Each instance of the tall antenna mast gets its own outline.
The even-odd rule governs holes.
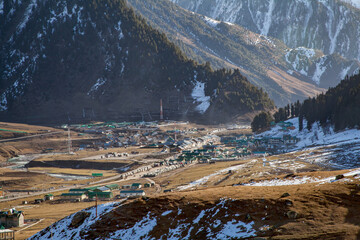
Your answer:
[[[70,131],[70,127],[68,124],[68,154],[71,154],[71,149],[72,145]]]

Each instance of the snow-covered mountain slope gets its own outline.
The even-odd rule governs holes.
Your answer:
[[[349,228],[353,226],[349,239],[355,239],[359,229],[357,223],[359,211],[357,204],[359,200],[357,185],[359,183],[358,176],[349,175],[349,177],[332,183],[299,185],[295,187],[291,186],[267,186],[268,182],[263,181],[263,186],[231,186],[210,188],[194,191],[178,192],[153,196],[127,201],[121,204],[108,203],[98,207],[98,217],[96,218],[94,208],[88,208],[64,218],[32,236],[28,240],[41,240],[52,239],[56,240],[69,239],[84,239],[88,240],[103,239],[119,239],[124,240],[141,239],[145,240],[156,239],[188,240],[193,239],[260,239],[264,238],[295,239],[299,238],[312,239],[340,239]],[[334,224],[334,213],[338,217],[337,224]],[[317,226],[310,228],[309,224]],[[292,179],[291,175],[287,180]]]
[[[302,47],[292,49],[288,47],[279,40],[252,32],[236,24],[225,22],[184,10],[176,5],[172,4],[167,0],[128,0],[129,4],[140,14],[145,17],[152,26],[166,33],[169,38],[178,45],[188,56],[201,62],[210,61],[213,67],[222,67],[239,68],[252,83],[265,89],[278,106],[314,95],[336,85],[346,74],[351,75],[359,69],[360,63],[354,59],[350,61],[335,54],[325,55],[319,50],[309,49]],[[305,48],[307,53],[316,52],[316,54],[303,54]]]
[[[205,204],[188,199],[187,204],[183,204],[183,200],[178,200],[168,199],[168,202],[160,198],[157,205],[154,199],[150,199],[146,203],[140,200],[130,204],[116,207],[117,203],[110,203],[99,206],[97,219],[95,216],[95,209],[91,208],[71,215],[30,237],[29,240],[56,239],[120,239],[124,240],[137,239],[231,239],[244,239],[258,236],[264,234],[268,227],[265,223],[265,216],[263,210],[266,205],[270,206],[267,211],[274,215],[286,213],[289,207],[282,203],[273,203],[269,200],[265,200],[255,203],[256,207],[249,209],[243,207],[253,205],[251,200],[239,200],[228,198],[221,198],[216,200],[204,199]],[[252,217],[258,219],[256,222],[245,214],[250,212]],[[146,206],[152,206],[150,209]],[[272,207],[269,205],[277,205]]]
[[[342,131],[335,132],[333,127],[329,126],[325,128],[321,127],[318,122],[314,123],[310,131],[305,128],[301,131],[299,131],[298,118],[294,118],[287,121],[293,123],[296,129],[283,132],[279,126],[275,126],[270,130],[257,135],[257,137],[277,137],[282,138],[284,134],[289,134],[298,138],[299,140],[294,146],[288,149],[288,151],[309,150],[308,152],[300,156],[299,159],[313,163],[322,164],[334,168],[345,169],[360,168],[360,129],[349,129]],[[306,120],[304,120],[304,124],[306,127]]]
[[[225,22],[215,20],[202,15],[192,13],[166,0],[128,0],[128,3],[140,14],[145,17],[152,26],[166,33],[170,40],[177,44],[189,57],[203,63],[207,61],[211,62],[212,67],[219,68],[238,68],[251,82],[265,90],[279,107],[290,102],[316,95],[324,90],[318,87],[307,74],[304,75],[300,74],[285,59],[288,47],[278,40],[257,34],[245,29],[241,26]],[[287,72],[288,68],[292,69],[292,75]]]
[[[360,60],[360,43],[358,40],[360,37],[360,9],[356,8],[351,5],[339,0],[304,0],[283,1],[269,0],[171,0],[184,8],[207,16],[216,19],[238,24],[245,27],[254,32],[265,35],[274,37],[279,39],[292,48],[300,47],[304,46],[308,48],[318,49],[327,54],[337,53],[348,59],[356,59]],[[353,5],[359,5],[359,1],[351,1]]]
[[[285,55],[286,62],[290,65],[288,72],[296,71],[303,75],[308,77],[317,85],[323,88],[327,88],[336,86],[340,81],[344,79],[346,75],[351,76],[359,72],[360,66],[360,62],[355,60],[348,60],[344,58],[337,54],[325,55],[319,50],[310,49],[303,47],[299,47],[297,48],[288,50],[288,51]]]
[[[350,4],[355,7],[360,9],[360,0],[342,0],[342,1]]]
[[[162,97],[166,118],[201,118],[210,119],[206,112],[217,113],[215,103],[223,98],[225,89],[217,85],[220,81],[224,85],[232,78],[238,78],[238,88],[245,89],[246,98],[253,98],[252,107],[243,108],[231,100],[228,104],[235,107],[226,115],[231,118],[250,109],[261,110],[263,103],[272,109],[272,102],[260,89],[254,88],[240,73],[228,72],[220,76],[211,69],[209,65],[200,65],[185,57],[182,52],[161,33],[148,25],[128,7],[124,0],[94,1],[79,0],[70,2],[64,0],[60,1],[33,0],[29,2],[23,1],[6,1],[2,4],[0,32],[0,119],[4,120],[53,122],[78,121],[94,119],[147,120],[159,119],[159,101]],[[193,99],[191,94],[198,83],[202,84],[203,98]],[[214,90],[219,90],[216,95]]]

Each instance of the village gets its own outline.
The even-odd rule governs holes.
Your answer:
[[[248,130],[240,131],[235,127],[228,128],[224,127],[208,129],[204,127],[187,127],[187,123],[169,122],[165,123],[153,123],[104,123],[81,125],[62,126],[62,128],[71,129],[71,136],[83,136],[89,135],[88,139],[72,137],[67,140],[71,150],[67,154],[74,156],[82,152],[92,153],[86,158],[95,161],[110,162],[115,159],[121,160],[135,159],[136,165],[131,165],[127,167],[118,168],[115,175],[108,176],[105,171],[93,170],[87,182],[64,188],[53,188],[42,191],[30,192],[34,196],[31,201],[22,200],[20,207],[26,209],[26,205],[40,205],[45,203],[55,205],[67,204],[86,203],[95,204],[106,201],[127,200],[176,191],[178,190],[163,183],[158,183],[153,179],[167,172],[178,171],[195,165],[214,164],[224,162],[247,160],[259,156],[267,156],[286,152],[289,147],[294,145],[299,140],[288,132],[295,127],[290,123],[282,122],[273,125],[280,126],[283,133],[283,138],[257,137]],[[26,220],[26,210],[19,210],[15,207],[11,206],[0,211],[0,239],[13,239],[14,233],[11,229],[20,229],[35,223]],[[29,198],[30,191],[23,190],[14,195],[16,191],[0,185],[0,198],[6,202],[16,199]],[[42,151],[47,155],[55,150],[47,148]],[[31,171],[32,167],[28,167],[26,171]],[[101,181],[105,184],[94,184]]]

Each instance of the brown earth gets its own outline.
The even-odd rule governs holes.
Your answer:
[[[360,235],[360,222],[358,218],[360,211],[358,204],[360,200],[360,190],[359,179],[352,183],[337,182],[319,185],[313,184],[308,184],[293,186],[261,187],[247,187],[243,186],[233,187],[222,187],[193,191],[172,193],[149,198],[148,200],[137,200],[115,210],[106,215],[92,227],[92,231],[87,235],[87,239],[94,239],[98,237],[103,237],[117,229],[131,227],[150,212],[157,216],[157,225],[150,234],[156,238],[167,232],[175,218],[179,222],[188,222],[187,218],[195,218],[202,210],[213,206],[222,198],[233,199],[227,202],[228,211],[233,214],[230,219],[236,214],[241,221],[250,222],[249,216],[255,223],[254,228],[259,229],[264,225],[270,226],[264,231],[258,231],[257,235],[266,239],[358,239]],[[191,239],[206,239],[207,231],[201,231],[195,235],[199,229],[195,228],[191,233]],[[173,210],[174,214],[164,217],[160,215],[167,210]],[[182,213],[177,215],[178,208],[182,208]],[[287,197],[280,197],[285,193],[290,193]]]

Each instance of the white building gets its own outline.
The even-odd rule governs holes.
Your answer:
[[[121,198],[125,198],[130,197],[130,198],[135,197],[140,197],[145,195],[145,194],[144,190],[124,190],[120,191],[120,196]]]

